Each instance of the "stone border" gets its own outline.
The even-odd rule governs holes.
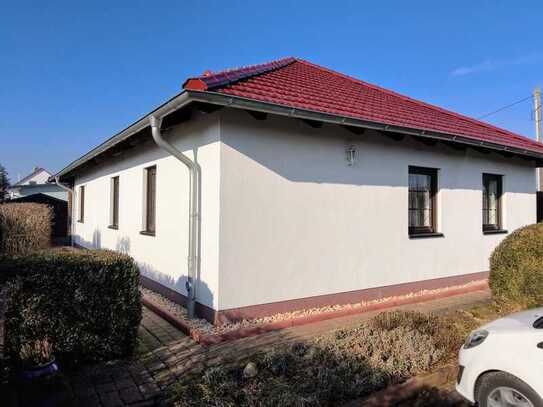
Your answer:
[[[383,310],[397,306],[417,303],[421,303],[467,293],[484,289],[488,287],[488,280],[482,280],[468,286],[447,290],[440,292],[425,294],[418,296],[400,298],[396,300],[392,299],[388,301],[370,304],[361,307],[344,309],[306,316],[283,320],[255,326],[241,328],[218,334],[206,334],[197,329],[190,327],[187,323],[163,308],[162,308],[143,297],[142,300],[145,306],[179,329],[201,345],[207,346],[243,338],[292,327],[314,323],[336,318],[350,316],[372,311]]]

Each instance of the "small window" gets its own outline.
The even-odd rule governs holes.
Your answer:
[[[156,227],[156,165],[145,169],[144,198],[144,233],[154,235]]]
[[[482,207],[483,231],[496,231],[502,229],[501,202],[502,190],[502,175],[483,174],[483,188]]]
[[[111,177],[110,192],[110,228],[117,229],[119,220],[119,177],[117,176],[112,178]]]
[[[82,223],[84,222],[85,202],[85,186],[80,186],[79,189],[79,217],[78,221]]]
[[[409,222],[409,235],[431,234],[436,233],[436,204],[437,182],[437,170],[435,169],[417,167],[409,166],[409,206],[408,210]]]

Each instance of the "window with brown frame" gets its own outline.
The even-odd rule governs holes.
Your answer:
[[[156,227],[156,166],[152,166],[145,169],[145,182],[144,186],[145,190],[144,211],[144,234],[154,235]]]
[[[110,223],[109,227],[113,229],[117,229],[119,221],[119,176],[111,177],[110,192]]]
[[[430,234],[436,233],[436,205],[437,183],[437,169],[426,168],[411,166],[409,168],[409,205],[408,209],[409,225],[409,235],[412,236]]]
[[[85,222],[84,221],[85,201],[85,186],[80,186],[79,189],[79,216],[78,221],[81,223]]]
[[[502,191],[502,175],[487,174],[483,174],[483,183],[482,206],[483,232],[492,231],[498,231],[502,229],[501,203]]]

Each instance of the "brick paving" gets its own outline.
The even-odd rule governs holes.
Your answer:
[[[185,356],[202,350],[199,345],[155,314],[144,308],[143,317],[138,334],[139,341],[137,355],[131,360],[108,362],[84,367],[76,371],[65,372],[43,383],[29,385],[15,384],[4,384],[0,389],[0,405],[14,407],[55,406],[86,406],[109,407],[131,406],[135,407],[161,405],[165,404],[165,389],[175,381],[184,370],[182,366],[191,361]]]
[[[166,405],[167,386],[192,374],[197,374],[207,367],[221,363],[228,364],[246,360],[256,353],[273,347],[282,346],[295,341],[309,341],[317,335],[358,324],[369,319],[381,311],[372,312],[290,328],[206,347],[199,345],[148,309],[144,308],[143,319],[138,333],[139,341],[137,356],[130,360],[103,363],[82,368],[78,371],[66,372],[39,386],[33,384],[31,389],[21,385],[4,384],[0,389],[0,405],[13,407],[56,406],[90,406],[105,407]],[[396,307],[400,309],[418,310],[424,312],[442,312],[489,301],[489,290],[485,290],[427,302]]]

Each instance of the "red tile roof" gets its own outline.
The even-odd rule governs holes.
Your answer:
[[[202,76],[188,79],[183,86],[186,90],[196,90],[221,93],[284,106],[331,114],[385,124],[462,136],[476,140],[543,153],[543,144],[500,128],[402,95],[297,58],[285,58],[267,63],[214,73],[207,73]]]

